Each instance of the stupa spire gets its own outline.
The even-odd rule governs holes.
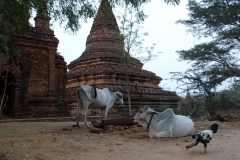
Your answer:
[[[79,58],[69,64],[68,67],[70,69],[73,67],[78,66],[80,62],[87,61],[85,60],[102,59],[104,62],[106,58],[112,59],[114,61],[120,61],[123,52],[124,46],[123,47],[124,42],[122,37],[114,14],[112,10],[112,8],[108,0],[102,0],[97,13],[96,17],[95,17],[91,28],[90,33],[87,38],[85,51],[82,54]],[[139,60],[133,59],[133,63],[137,63],[135,65],[140,67],[143,65],[142,64]]]
[[[108,0],[102,0],[98,10],[97,14],[95,18],[90,32],[93,32],[100,29],[103,30],[107,29],[108,30],[116,30],[114,31],[120,34],[120,33],[115,16],[112,10],[112,8]]]
[[[99,48],[110,51],[115,50],[114,53],[117,53],[116,50],[120,50],[120,53],[122,53],[123,47],[123,40],[120,34],[120,33],[115,16],[109,3],[108,0],[102,0],[96,16],[92,25],[91,30],[86,42],[86,48],[85,52],[86,52],[93,49],[94,50]]]

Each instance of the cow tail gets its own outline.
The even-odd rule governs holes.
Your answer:
[[[77,94],[79,100],[80,99],[79,90],[77,90]]]
[[[79,92],[83,89],[78,89],[77,92],[78,99],[82,105],[82,101],[80,97]]]

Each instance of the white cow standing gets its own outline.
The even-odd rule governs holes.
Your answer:
[[[86,113],[88,108],[93,109],[101,109],[102,113],[103,119],[107,119],[107,114],[110,107],[112,107],[115,102],[120,102],[122,105],[124,102],[122,93],[118,91],[116,92],[112,92],[107,88],[100,89],[87,85],[83,85],[82,87],[81,85],[77,91],[77,101],[78,105],[76,110],[76,114],[77,126],[80,127],[79,122],[79,115],[81,108],[82,110],[82,114],[84,117],[84,121],[87,128],[91,128],[87,123],[86,117]],[[105,110],[104,112],[102,111]]]
[[[179,137],[191,135],[194,133],[194,125],[193,121],[189,118],[185,116],[177,115],[175,115],[172,109],[166,109],[165,111],[161,112],[157,112],[147,106],[145,106],[139,109],[139,110],[133,118],[135,123],[139,123],[140,124],[144,127],[149,129],[149,137],[151,138],[172,137]]]

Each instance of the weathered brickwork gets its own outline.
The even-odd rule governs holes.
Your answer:
[[[73,61],[68,66],[69,71],[67,74],[67,89],[66,94],[69,101],[69,107],[73,115],[76,107],[76,91],[79,86],[85,84],[94,85],[99,88],[107,87],[113,91],[120,90],[124,95],[125,106],[114,105],[117,110],[116,114],[125,114],[128,110],[126,72],[126,66],[123,62],[124,58],[122,53],[127,54],[123,49],[123,41],[114,15],[107,0],[103,0],[99,8],[97,15],[94,20],[91,30],[86,42],[86,48],[80,57]],[[140,61],[130,56],[130,66],[131,70],[129,74],[131,99],[133,108],[135,111],[139,105],[148,105],[152,107],[157,107],[163,105],[167,105],[174,108],[177,108],[179,99],[175,92],[166,91],[158,86],[162,78],[158,77],[155,73],[142,69],[143,65]],[[104,11],[108,9],[108,14]]]
[[[65,98],[65,94],[67,70],[66,63],[61,55],[57,54],[58,39],[54,36],[54,32],[49,28],[49,24],[50,18],[35,17],[35,27],[33,27],[31,31],[24,36],[16,36],[12,39],[17,43],[21,53],[19,57],[17,57],[6,63],[2,63],[0,69],[0,73],[4,73],[8,70],[10,75],[13,75],[14,79],[13,88],[9,95],[9,109],[4,113],[16,117],[38,117],[61,116],[69,116],[69,112]]]

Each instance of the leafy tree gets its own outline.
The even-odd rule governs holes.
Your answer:
[[[81,25],[79,20],[82,19],[86,22],[88,18],[93,18],[95,15],[100,1],[92,0],[82,1],[84,0],[0,0],[0,58],[7,60],[14,56],[19,54],[11,41],[11,36],[14,35],[24,34],[25,32],[29,30],[30,25],[28,21],[30,17],[35,15],[36,12],[41,13],[41,14],[37,16],[43,16],[47,17],[49,16],[60,24],[60,26],[65,28],[65,30],[71,32],[69,33],[74,33],[80,29]],[[139,8],[143,5],[150,2],[150,0],[108,0],[113,8],[127,4],[131,4],[136,12],[139,19],[143,20],[144,12]],[[179,4],[181,0],[163,0],[168,4]]]
[[[238,82],[239,83],[235,83],[230,89],[221,91],[217,93],[216,94],[216,105],[219,111],[220,110],[224,110],[235,109],[239,109],[240,107],[240,99],[239,101],[240,93],[240,83]]]
[[[2,58],[7,60],[11,57],[15,55],[18,55],[18,51],[15,46],[15,45],[11,40],[11,36],[14,35],[24,33],[28,30],[30,26],[28,21],[30,17],[30,13],[29,12],[25,12],[23,11],[28,10],[28,6],[26,6],[22,4],[15,0],[9,1],[0,0],[0,56],[1,60]],[[7,7],[6,3],[10,3],[8,5],[11,7]]]
[[[159,56],[157,54],[153,54],[153,51],[156,44],[155,43],[150,47],[143,48],[144,38],[142,38],[149,35],[146,33],[141,34],[140,29],[141,31],[141,23],[144,21],[139,20],[138,17],[134,16],[135,15],[133,5],[129,4],[126,4],[123,13],[119,13],[118,19],[120,20],[120,27],[121,35],[120,35],[124,42],[123,47],[122,61],[125,65],[126,69],[125,71],[126,73],[127,91],[128,99],[129,111],[129,115],[132,115],[131,105],[130,84],[130,77],[129,77],[131,72],[135,72],[135,68],[136,59],[135,59],[131,57],[135,57],[143,63],[145,63],[151,60],[157,56]],[[136,62],[139,63],[141,62]]]
[[[186,89],[185,89],[187,85],[188,87],[188,88],[192,90],[194,95],[198,95],[198,98],[201,94],[201,99],[205,101],[206,104],[205,104],[210,112],[216,110],[216,106],[214,102],[213,96],[216,91],[216,85],[215,83],[211,83],[211,79],[215,78],[214,77],[214,75],[212,76],[207,75],[203,73],[197,69],[188,69],[187,71],[183,72],[172,72],[173,76],[172,75],[172,79],[177,80],[178,83],[180,83],[178,87],[180,89],[184,91],[185,93]]]
[[[180,110],[181,114],[186,116],[195,117],[196,115],[197,110],[198,112],[199,106],[197,102],[199,101],[192,101],[194,100],[190,101],[190,102],[185,99],[182,99],[180,102]]]
[[[202,111],[206,110],[211,116],[215,115],[217,111],[227,110],[232,109],[236,109],[240,107],[239,103],[240,91],[240,86],[239,82],[234,83],[232,87],[229,89],[216,92],[216,87],[214,83],[209,83],[209,77],[193,71],[190,72],[188,69],[189,73],[187,71],[183,73],[179,72],[175,72],[173,76],[173,78],[177,79],[178,81],[182,83],[183,84],[178,87],[183,90],[186,85],[190,88],[192,89],[193,93],[192,100],[190,103],[186,100],[183,99],[180,104],[181,108],[181,113],[185,115],[187,114],[194,117],[197,116],[207,115]]]
[[[238,97],[238,102],[240,99],[239,100],[240,95],[240,82],[238,82],[234,84],[233,85],[231,89],[236,93],[234,94],[237,99]],[[240,103],[239,102],[239,104],[240,104]]]
[[[214,88],[218,85],[220,85],[225,81],[231,79],[238,81],[240,77],[240,55],[239,51],[240,45],[240,9],[240,0],[189,0],[188,2],[189,20],[180,20],[176,23],[184,24],[193,35],[199,38],[205,37],[209,37],[212,41],[205,43],[195,45],[194,47],[188,50],[183,50],[177,51],[180,57],[180,61],[187,61],[191,64],[191,68],[187,69],[186,73],[178,73],[178,77],[174,79],[190,78],[184,74],[192,73],[192,79],[197,78],[202,78],[198,76],[202,76],[208,79],[201,84],[196,82],[196,86],[200,87],[200,86],[204,87],[204,85],[211,86]],[[194,73],[199,72],[196,74]]]

